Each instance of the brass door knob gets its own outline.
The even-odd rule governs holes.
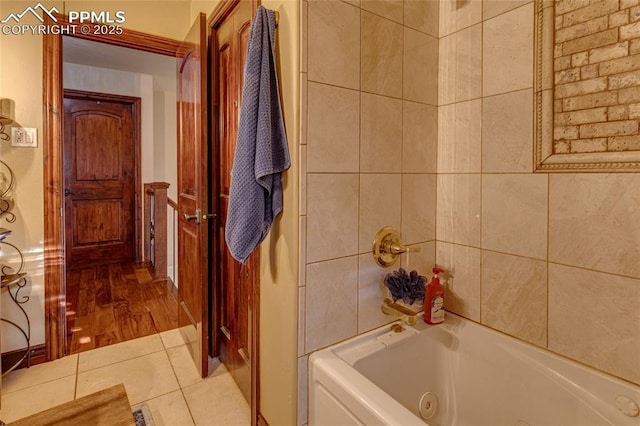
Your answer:
[[[196,224],[200,224],[202,215],[201,216],[201,211],[200,209],[196,209],[194,213],[195,214],[189,214],[185,212],[183,214],[185,221],[190,221],[195,220]]]

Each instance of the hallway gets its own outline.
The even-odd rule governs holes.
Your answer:
[[[67,272],[67,354],[73,354],[177,328],[178,324],[178,304],[168,287],[166,281],[154,281],[148,268],[145,264],[122,263],[118,264],[99,265]]]

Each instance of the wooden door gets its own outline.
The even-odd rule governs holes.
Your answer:
[[[177,55],[178,107],[178,177],[177,181],[178,205],[178,278],[179,326],[183,337],[187,342],[192,356],[200,374],[204,377],[208,376],[209,312],[208,306],[210,295],[209,279],[207,266],[209,257],[208,246],[208,182],[207,84],[206,16],[201,13],[191,28]]]
[[[225,224],[229,200],[230,181],[237,136],[247,46],[254,9],[251,1],[240,1],[234,9],[215,30],[215,40],[216,72],[213,73],[218,88],[217,95],[217,121],[216,138],[219,151],[218,178],[220,188],[218,197],[220,214],[218,236],[221,269],[220,282],[220,325],[217,336],[220,348],[220,358],[225,364],[247,400],[251,402],[252,382],[256,380],[255,365],[252,379],[252,358],[256,357],[257,350],[255,337],[258,331],[255,326],[257,319],[257,300],[259,277],[259,251],[254,252],[244,266],[236,261],[231,255],[224,240]]]
[[[135,98],[76,91],[65,91],[64,106],[64,133],[63,160],[64,170],[66,268],[80,268],[95,264],[138,260],[137,223],[139,151],[139,98]]]

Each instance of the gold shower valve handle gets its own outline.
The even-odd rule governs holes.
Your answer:
[[[419,252],[421,248],[417,247],[411,247],[405,246],[401,244],[391,244],[387,249],[390,253],[399,255],[408,252]]]
[[[383,267],[387,267],[392,265],[396,262],[399,255],[408,252],[420,252],[420,247],[407,247],[400,242],[400,236],[398,231],[392,227],[383,227],[377,234],[373,244],[373,257],[377,264]]]

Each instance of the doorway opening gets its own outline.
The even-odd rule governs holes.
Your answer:
[[[76,353],[176,328],[178,307],[175,297],[177,280],[176,256],[168,256],[166,276],[158,278],[152,267],[149,241],[167,244],[171,254],[176,242],[171,201],[176,199],[176,82],[174,57],[65,36],[62,40],[64,111],[62,147],[64,200],[66,340],[65,354]],[[162,182],[168,184],[165,210],[170,217],[163,229],[152,229],[147,217],[141,213],[150,197],[144,197],[146,186],[152,182]],[[149,233],[164,235],[162,239],[150,238]]]

